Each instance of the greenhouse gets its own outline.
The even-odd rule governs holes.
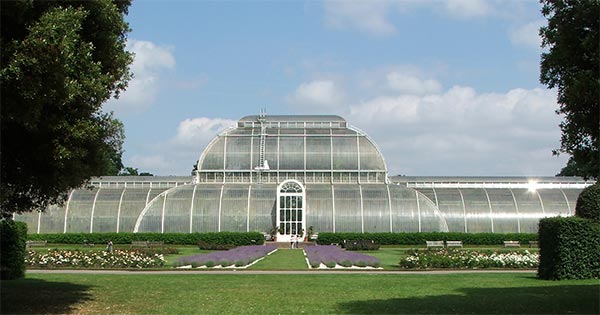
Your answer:
[[[316,232],[415,232],[440,231],[509,233],[514,232],[536,232],[539,219],[546,216],[573,215],[576,199],[582,189],[594,183],[577,178],[551,177],[547,178],[469,177],[389,177],[384,159],[374,141],[367,135],[338,116],[275,116],[260,115],[243,117],[235,125],[217,135],[200,155],[195,176],[185,177],[103,177],[92,180],[90,189],[83,188],[71,191],[67,202],[63,207],[51,206],[45,212],[16,215],[15,219],[27,222],[31,233],[108,232],[143,232],[178,233],[236,231],[256,231],[268,233],[274,228],[279,231],[278,241],[287,241],[291,235],[306,234],[309,226]]]

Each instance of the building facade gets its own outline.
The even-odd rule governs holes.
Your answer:
[[[338,116],[259,116],[244,116],[232,127],[218,134],[200,155],[196,175],[191,177],[102,177],[91,181],[92,189],[77,189],[71,192],[64,207],[53,206],[42,213],[17,215],[15,219],[27,221],[31,233],[102,232],[180,232],[256,231],[268,232],[275,227],[281,232],[278,240],[287,241],[291,235],[305,234],[310,225],[316,232],[415,232],[438,231],[514,233],[523,232],[536,232],[539,219],[547,216],[572,215],[577,197],[583,188],[594,183],[575,178],[441,177],[389,177],[384,159],[373,139]]]

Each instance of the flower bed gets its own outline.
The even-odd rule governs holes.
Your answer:
[[[376,268],[380,267],[380,260],[374,257],[358,253],[345,251],[334,245],[326,245],[322,246],[309,246],[304,249],[307,256],[310,267],[315,268],[320,268],[327,267],[325,268],[347,267],[347,268],[354,267],[372,267]]]
[[[179,258],[175,265],[179,267],[185,266],[198,267],[204,266],[209,268],[214,267],[229,267],[233,266],[238,267],[244,267],[272,252],[278,248],[274,245],[252,245],[239,247],[226,251],[220,251],[209,253],[183,257]]]
[[[147,254],[132,250],[115,250],[111,253],[104,251],[89,251],[48,249],[40,251],[29,250],[25,259],[25,263],[27,267],[48,268],[65,267],[88,268],[155,268],[164,266],[165,260],[163,254]]]
[[[539,253],[531,253],[526,250],[522,252],[517,251],[513,252],[484,252],[455,250],[439,249],[441,250],[415,251],[409,251],[409,255],[400,262],[400,267],[408,269],[447,268],[469,269],[474,268],[528,268],[530,269],[537,268],[539,264]]]

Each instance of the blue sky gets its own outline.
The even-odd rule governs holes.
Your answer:
[[[268,114],[337,114],[368,133],[381,148],[391,175],[550,176],[556,174],[567,160],[567,156],[553,157],[550,151],[559,146],[561,118],[555,114],[557,93],[539,85],[540,39],[536,30],[545,23],[537,1],[452,0],[442,1],[241,1],[219,2],[191,1],[137,1],[133,3],[127,19],[132,29],[127,48],[137,54],[132,69],[136,76],[120,99],[109,101],[105,107],[125,123],[124,164],[159,175],[187,175],[210,139],[240,118],[266,108]]]

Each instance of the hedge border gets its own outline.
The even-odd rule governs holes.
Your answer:
[[[595,223],[591,220],[575,217],[555,217],[542,219],[539,224],[540,246],[540,264],[538,270],[538,277],[542,279],[552,280],[573,279],[581,279],[600,278],[600,225]]]
[[[451,240],[456,241],[461,241],[466,245],[501,245],[507,240],[520,241],[522,245],[526,245],[530,241],[538,241],[538,233],[471,233],[449,232],[431,232],[409,233],[339,233],[321,232],[318,236],[318,244],[324,244],[341,243],[345,240],[372,240],[381,245],[425,245],[426,241],[440,240],[445,241]]]
[[[5,280],[16,279],[24,277],[25,271],[25,264],[27,231],[27,224],[24,222],[18,222],[10,220],[0,220],[0,279]]]
[[[197,245],[200,241],[211,244],[240,246],[247,245],[260,245],[264,243],[264,235],[259,232],[215,232],[213,233],[67,233],[45,234],[32,234],[28,235],[28,240],[45,240],[51,243],[74,244],[84,244],[85,242],[97,244],[106,244],[109,240],[116,244],[129,244],[133,241],[149,241],[164,242],[164,244]]]

